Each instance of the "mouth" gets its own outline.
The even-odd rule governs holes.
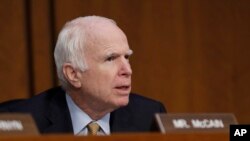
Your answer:
[[[131,87],[130,85],[123,85],[121,86],[116,86],[115,88],[116,92],[117,90],[119,94],[124,95],[128,95],[130,93]]]

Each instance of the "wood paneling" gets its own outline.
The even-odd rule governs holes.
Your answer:
[[[53,51],[54,47],[53,40],[53,35],[51,30],[53,30],[51,23],[52,21],[51,17],[53,17],[50,7],[50,0],[32,0],[30,4],[31,11],[30,15],[31,19],[31,23],[32,45],[32,54],[33,60],[32,69],[34,73],[33,79],[34,91],[33,89],[34,94],[36,94],[49,88],[53,86],[54,84],[54,80],[55,76],[53,66],[54,68],[53,55]]]
[[[27,136],[29,135],[15,136],[11,135],[11,136],[6,135],[0,136],[0,139],[6,141],[25,141],[29,140],[36,141],[45,141],[43,140],[49,141],[53,141],[57,140],[64,141],[80,141],[84,140],[93,141],[118,141],[116,140],[123,141],[152,141],[150,140],[164,141],[168,140],[173,141],[184,141],[182,140],[189,141],[197,141],[201,139],[203,139],[203,141],[212,141],[210,140],[217,141],[228,141],[230,135],[227,133],[194,133],[190,134],[184,133],[177,133],[179,134],[173,133],[164,134],[156,133],[116,133],[109,136],[75,136],[68,134],[57,134],[43,135],[39,136],[33,135]]]
[[[1,65],[0,70],[0,101],[3,101],[16,98],[23,98],[29,96],[29,85],[28,62],[27,64],[28,56],[27,58],[26,27],[25,2],[24,0],[5,0],[0,2],[0,61]]]
[[[158,0],[128,0],[124,1],[102,0],[61,0],[45,1],[39,0],[13,1],[6,0],[1,2],[1,22],[1,31],[0,35],[1,53],[1,63],[3,64],[0,73],[9,75],[1,75],[1,91],[10,95],[0,95],[1,101],[15,97],[26,96],[31,86],[35,93],[47,88],[55,85],[55,77],[53,69],[53,59],[51,51],[53,50],[54,42],[59,31],[66,21],[73,19],[79,16],[92,15],[99,15],[108,17],[114,19],[123,30],[127,34],[130,46],[134,51],[131,61],[133,72],[133,91],[152,98],[160,100],[165,104],[169,112],[231,112],[235,114],[240,123],[250,123],[250,113],[247,108],[250,102],[250,97],[248,93],[250,92],[250,64],[249,60],[250,52],[250,44],[249,40],[250,36],[250,9],[248,8],[250,1],[242,0]],[[30,17],[31,33],[25,33],[25,18],[24,7],[28,1],[30,5]],[[32,70],[33,74],[32,76],[27,75],[27,60],[26,45],[31,45]],[[26,34],[32,35],[29,44],[26,41]],[[8,16],[2,13],[8,11]]]

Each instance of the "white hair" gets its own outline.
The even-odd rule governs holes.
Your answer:
[[[87,64],[84,57],[84,48],[86,48],[88,42],[94,42],[88,40],[91,35],[91,30],[95,30],[93,26],[101,22],[107,22],[116,25],[116,23],[112,20],[104,17],[96,16],[88,16],[84,17],[80,17],[66,23],[60,32],[58,38],[55,48],[54,52],[55,64],[56,64],[57,74],[60,82],[64,89],[65,88],[70,87],[68,82],[65,78],[63,72],[63,65],[66,63],[70,63],[74,68],[79,70],[83,72],[87,69]]]

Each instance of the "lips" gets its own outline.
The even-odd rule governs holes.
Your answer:
[[[119,89],[124,89],[125,90],[130,88],[130,86],[128,85],[124,85],[126,86],[118,86],[114,88]]]
[[[117,91],[121,94],[125,94],[126,95],[130,93],[131,86],[129,85],[118,85],[120,86],[116,86],[115,89]]]

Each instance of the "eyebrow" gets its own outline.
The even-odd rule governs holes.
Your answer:
[[[133,53],[134,52],[130,49],[127,53],[128,55],[132,55]]]
[[[109,52],[105,55],[107,56],[118,55],[120,54],[116,52],[111,52],[113,51]],[[132,55],[133,53],[133,51],[131,49],[129,50],[124,54],[128,55]]]

